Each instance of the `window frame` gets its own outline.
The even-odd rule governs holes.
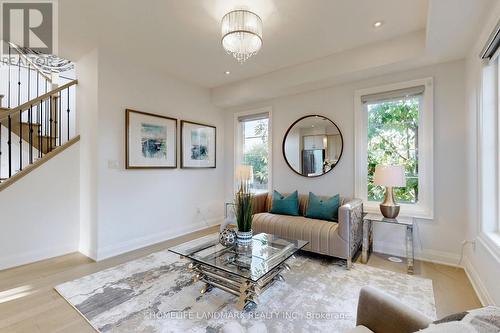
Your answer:
[[[248,110],[240,112],[234,113],[234,127],[233,125],[234,133],[234,147],[233,151],[234,155],[233,174],[233,192],[237,193],[239,184],[236,183],[236,171],[237,167],[241,164],[242,156],[242,133],[239,118],[244,117],[266,113],[268,114],[268,192],[272,191],[273,158],[272,149],[272,107],[263,107],[261,108]]]
[[[419,173],[418,177],[419,181],[419,201],[415,204],[401,204],[401,216],[410,216],[425,219],[434,219],[433,152],[433,77],[426,78],[391,84],[358,90],[355,91],[354,99],[355,113],[355,196],[363,200],[365,212],[379,213],[379,202],[369,201],[367,197],[368,172],[367,168],[368,128],[368,116],[366,106],[362,101],[362,96],[373,94],[377,94],[421,86],[426,86],[422,98],[419,116]]]
[[[499,152],[500,146],[500,117],[498,113],[500,110],[500,92],[498,91],[500,87],[500,61],[497,57],[494,61],[485,61],[481,68],[478,121],[478,170],[479,180],[478,184],[480,217],[479,233],[488,235],[497,245],[500,244],[500,222],[498,218],[500,206],[500,197],[499,193],[500,185],[500,156]],[[494,183],[491,179],[495,179]]]

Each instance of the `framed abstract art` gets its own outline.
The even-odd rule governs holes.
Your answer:
[[[183,120],[181,122],[181,168],[216,168],[216,126],[207,125]]]
[[[167,117],[138,111],[127,109],[126,112],[126,169],[177,168],[177,119]]]

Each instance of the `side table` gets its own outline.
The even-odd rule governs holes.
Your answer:
[[[383,223],[403,226],[406,227],[406,248],[407,270],[408,274],[414,274],[414,256],[413,233],[414,217],[398,217],[395,219],[389,219],[379,214],[367,214],[363,220],[363,234],[362,249],[361,262],[365,264],[367,263],[369,256],[373,249],[373,223]]]

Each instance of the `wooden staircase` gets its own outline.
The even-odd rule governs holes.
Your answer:
[[[32,147],[37,150],[42,152],[42,154],[47,154],[50,150],[49,145],[54,142],[56,138],[51,136],[43,135],[41,129],[42,125],[38,123],[34,123],[30,124],[26,122],[19,122],[19,118],[15,118],[11,120],[11,129],[12,133],[18,136],[23,138],[23,143],[29,146],[29,134],[31,131],[32,139]],[[4,116],[9,112],[2,109],[0,112],[0,119],[4,119],[0,123],[6,128],[8,128],[8,116]]]
[[[17,80],[9,74],[8,78],[14,81],[8,83],[9,89],[7,93],[8,103],[6,103],[4,95],[0,95],[0,192],[73,144],[79,141],[79,137],[76,133],[74,106],[71,102],[75,100],[77,80],[73,80],[61,85],[55,84],[45,72],[41,73],[39,68],[30,65],[33,61],[29,60],[28,64],[23,70],[28,73],[27,77],[37,78],[35,82],[25,81],[24,86],[21,84],[22,78],[18,73]],[[21,96],[21,90],[26,97],[26,101],[20,103],[20,97],[16,97],[19,105],[12,107],[4,107],[12,104],[13,97],[8,95]],[[16,70],[16,64],[1,64],[9,67],[9,73],[17,71],[21,72],[20,61]],[[45,92],[39,93],[40,76],[44,80]],[[36,87],[36,98],[33,93],[33,87]],[[28,89],[26,95],[21,89]],[[21,54],[18,59],[23,59]],[[15,68],[11,72],[11,66]]]

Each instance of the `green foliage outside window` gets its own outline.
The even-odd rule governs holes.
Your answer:
[[[405,168],[407,183],[405,188],[394,188],[394,194],[397,201],[404,203],[414,203],[418,202],[418,135],[419,113],[419,97],[408,98],[376,103],[368,105],[368,199],[371,201],[383,201],[385,188],[373,185],[373,177],[376,165],[380,164],[397,165],[403,165]]]
[[[259,138],[259,142],[253,145],[244,155],[244,159],[243,164],[250,165],[253,167],[254,177],[254,184],[251,186],[255,189],[267,189],[268,179],[268,121],[267,120],[260,120],[254,130],[254,137]]]

